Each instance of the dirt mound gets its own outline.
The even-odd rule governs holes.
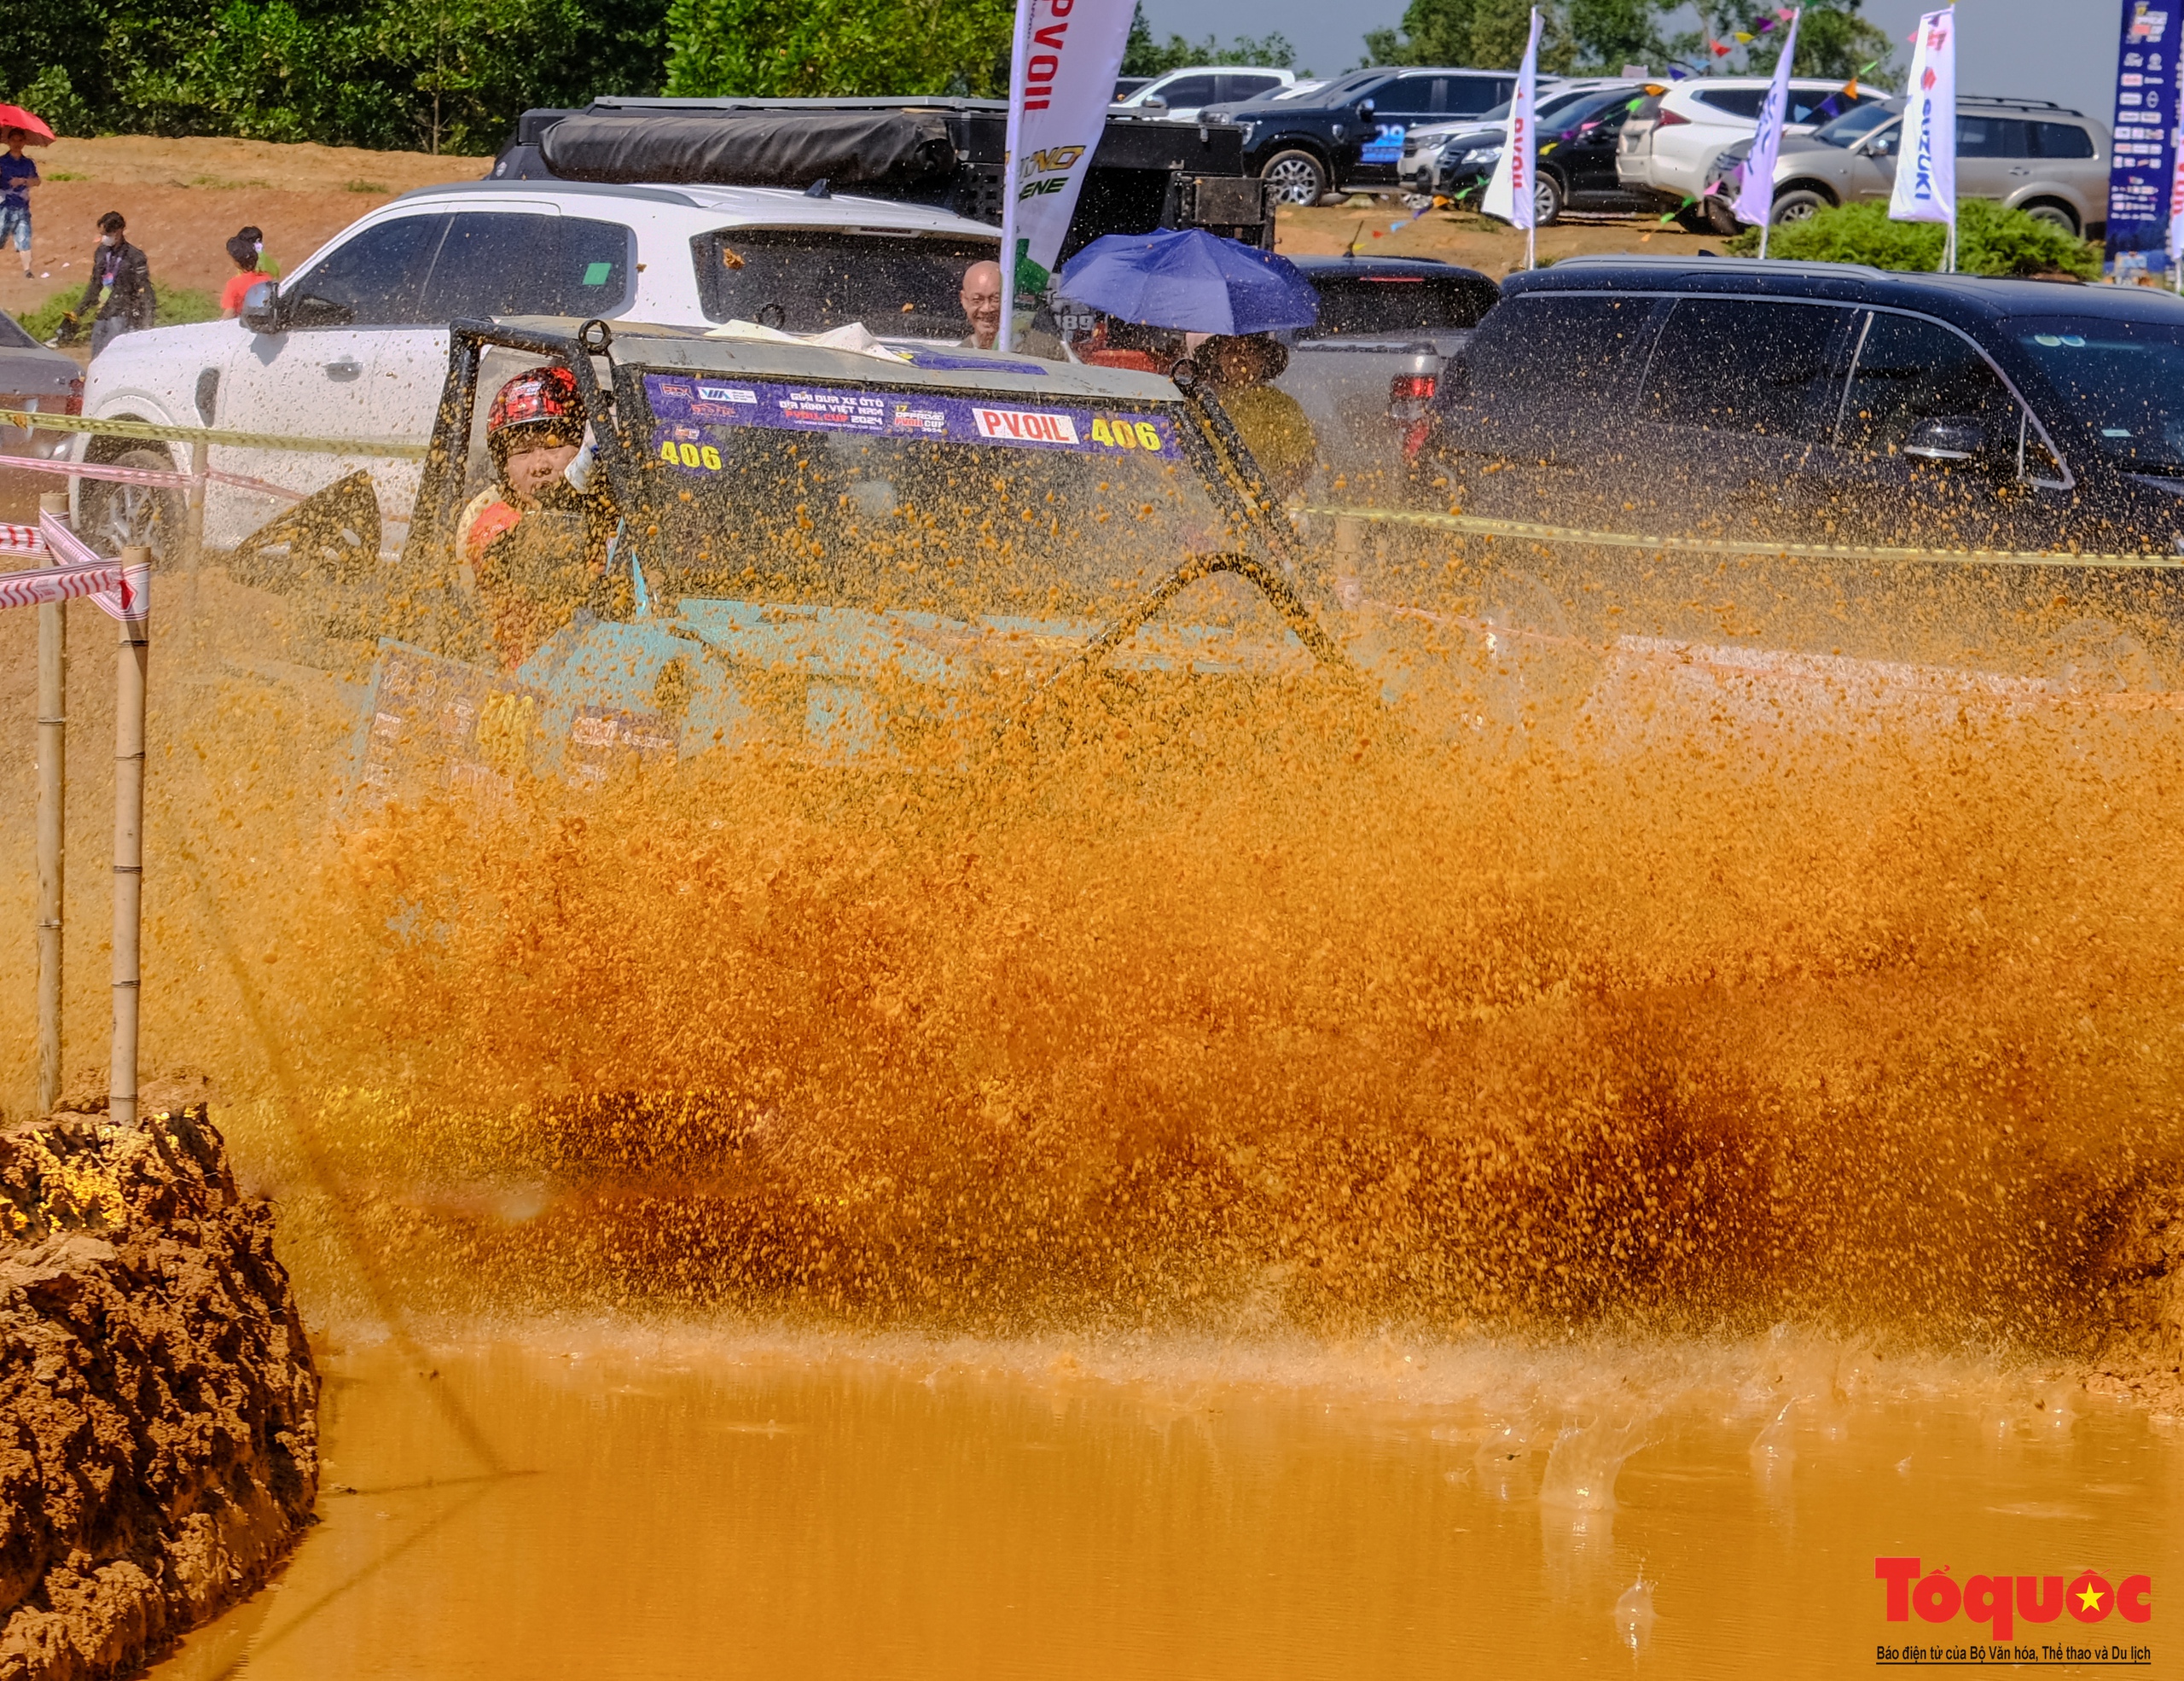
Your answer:
[[[0,1133],[0,1220],[9,1241],[0,1272],[0,1681],[64,1681],[125,1672],[260,1585],[309,1521],[317,1485],[317,1412],[319,1383],[284,1270],[274,1256],[271,1207],[238,1192],[220,1137],[198,1105],[151,1115],[141,1130],[115,1127],[102,1114],[61,1114]]]
[[[2107,1340],[2088,1376],[2087,1387],[2098,1393],[2125,1394],[2169,1409],[2184,1404],[2184,1186],[2146,1192],[2139,1199],[2103,1257],[2106,1281],[2100,1320],[2109,1327]]]

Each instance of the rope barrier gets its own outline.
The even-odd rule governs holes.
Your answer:
[[[42,515],[38,530],[46,550],[58,558],[58,563],[34,570],[0,574],[0,608],[42,605],[87,597],[116,619],[142,619],[148,611],[148,566],[129,566],[99,555],[70,530],[64,521]]]
[[[2117,568],[2152,571],[2184,570],[2184,554],[1989,550],[1798,544],[1623,533],[1419,510],[1305,504],[1293,507],[1292,513],[1378,523],[1420,525],[1477,535],[1543,543],[1712,555],[1833,560],[1939,561],[1951,564]]]
[[[290,435],[161,425],[149,422],[50,414],[40,410],[0,410],[0,423],[29,430],[61,431],[136,439],[387,459],[422,460],[429,452],[429,445],[382,439],[338,439],[298,438]]]

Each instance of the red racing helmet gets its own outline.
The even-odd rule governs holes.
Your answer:
[[[569,442],[580,441],[585,417],[583,403],[572,373],[557,364],[526,369],[506,381],[493,398],[486,420],[487,441],[497,455],[504,457],[515,434],[535,428],[553,433]]]

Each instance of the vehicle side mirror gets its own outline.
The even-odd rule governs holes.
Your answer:
[[[1370,120],[1375,113],[1377,108],[1374,101],[1368,98],[1359,102],[1356,108],[1356,116],[1361,121]]]
[[[252,286],[247,293],[239,313],[240,324],[246,332],[262,334],[276,334],[282,330],[277,287],[269,279]]]
[[[330,328],[352,325],[355,320],[355,311],[350,305],[305,294],[288,300],[278,328]]]
[[[1974,462],[1984,454],[1989,445],[1985,430],[1976,419],[1960,416],[1941,416],[1925,419],[1915,424],[1902,450],[1906,456],[1942,462]]]
[[[1168,102],[1163,96],[1153,96],[1141,101],[1141,108],[1147,112],[1166,112],[1169,108]]]

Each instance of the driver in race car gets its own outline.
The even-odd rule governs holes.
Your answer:
[[[494,398],[486,420],[486,440],[497,480],[465,506],[456,527],[456,550],[489,611],[497,651],[504,669],[514,669],[585,607],[602,617],[628,617],[631,589],[624,568],[608,577],[614,517],[608,498],[594,490],[583,402],[573,375],[565,366],[546,365],[526,369],[505,381]]]

